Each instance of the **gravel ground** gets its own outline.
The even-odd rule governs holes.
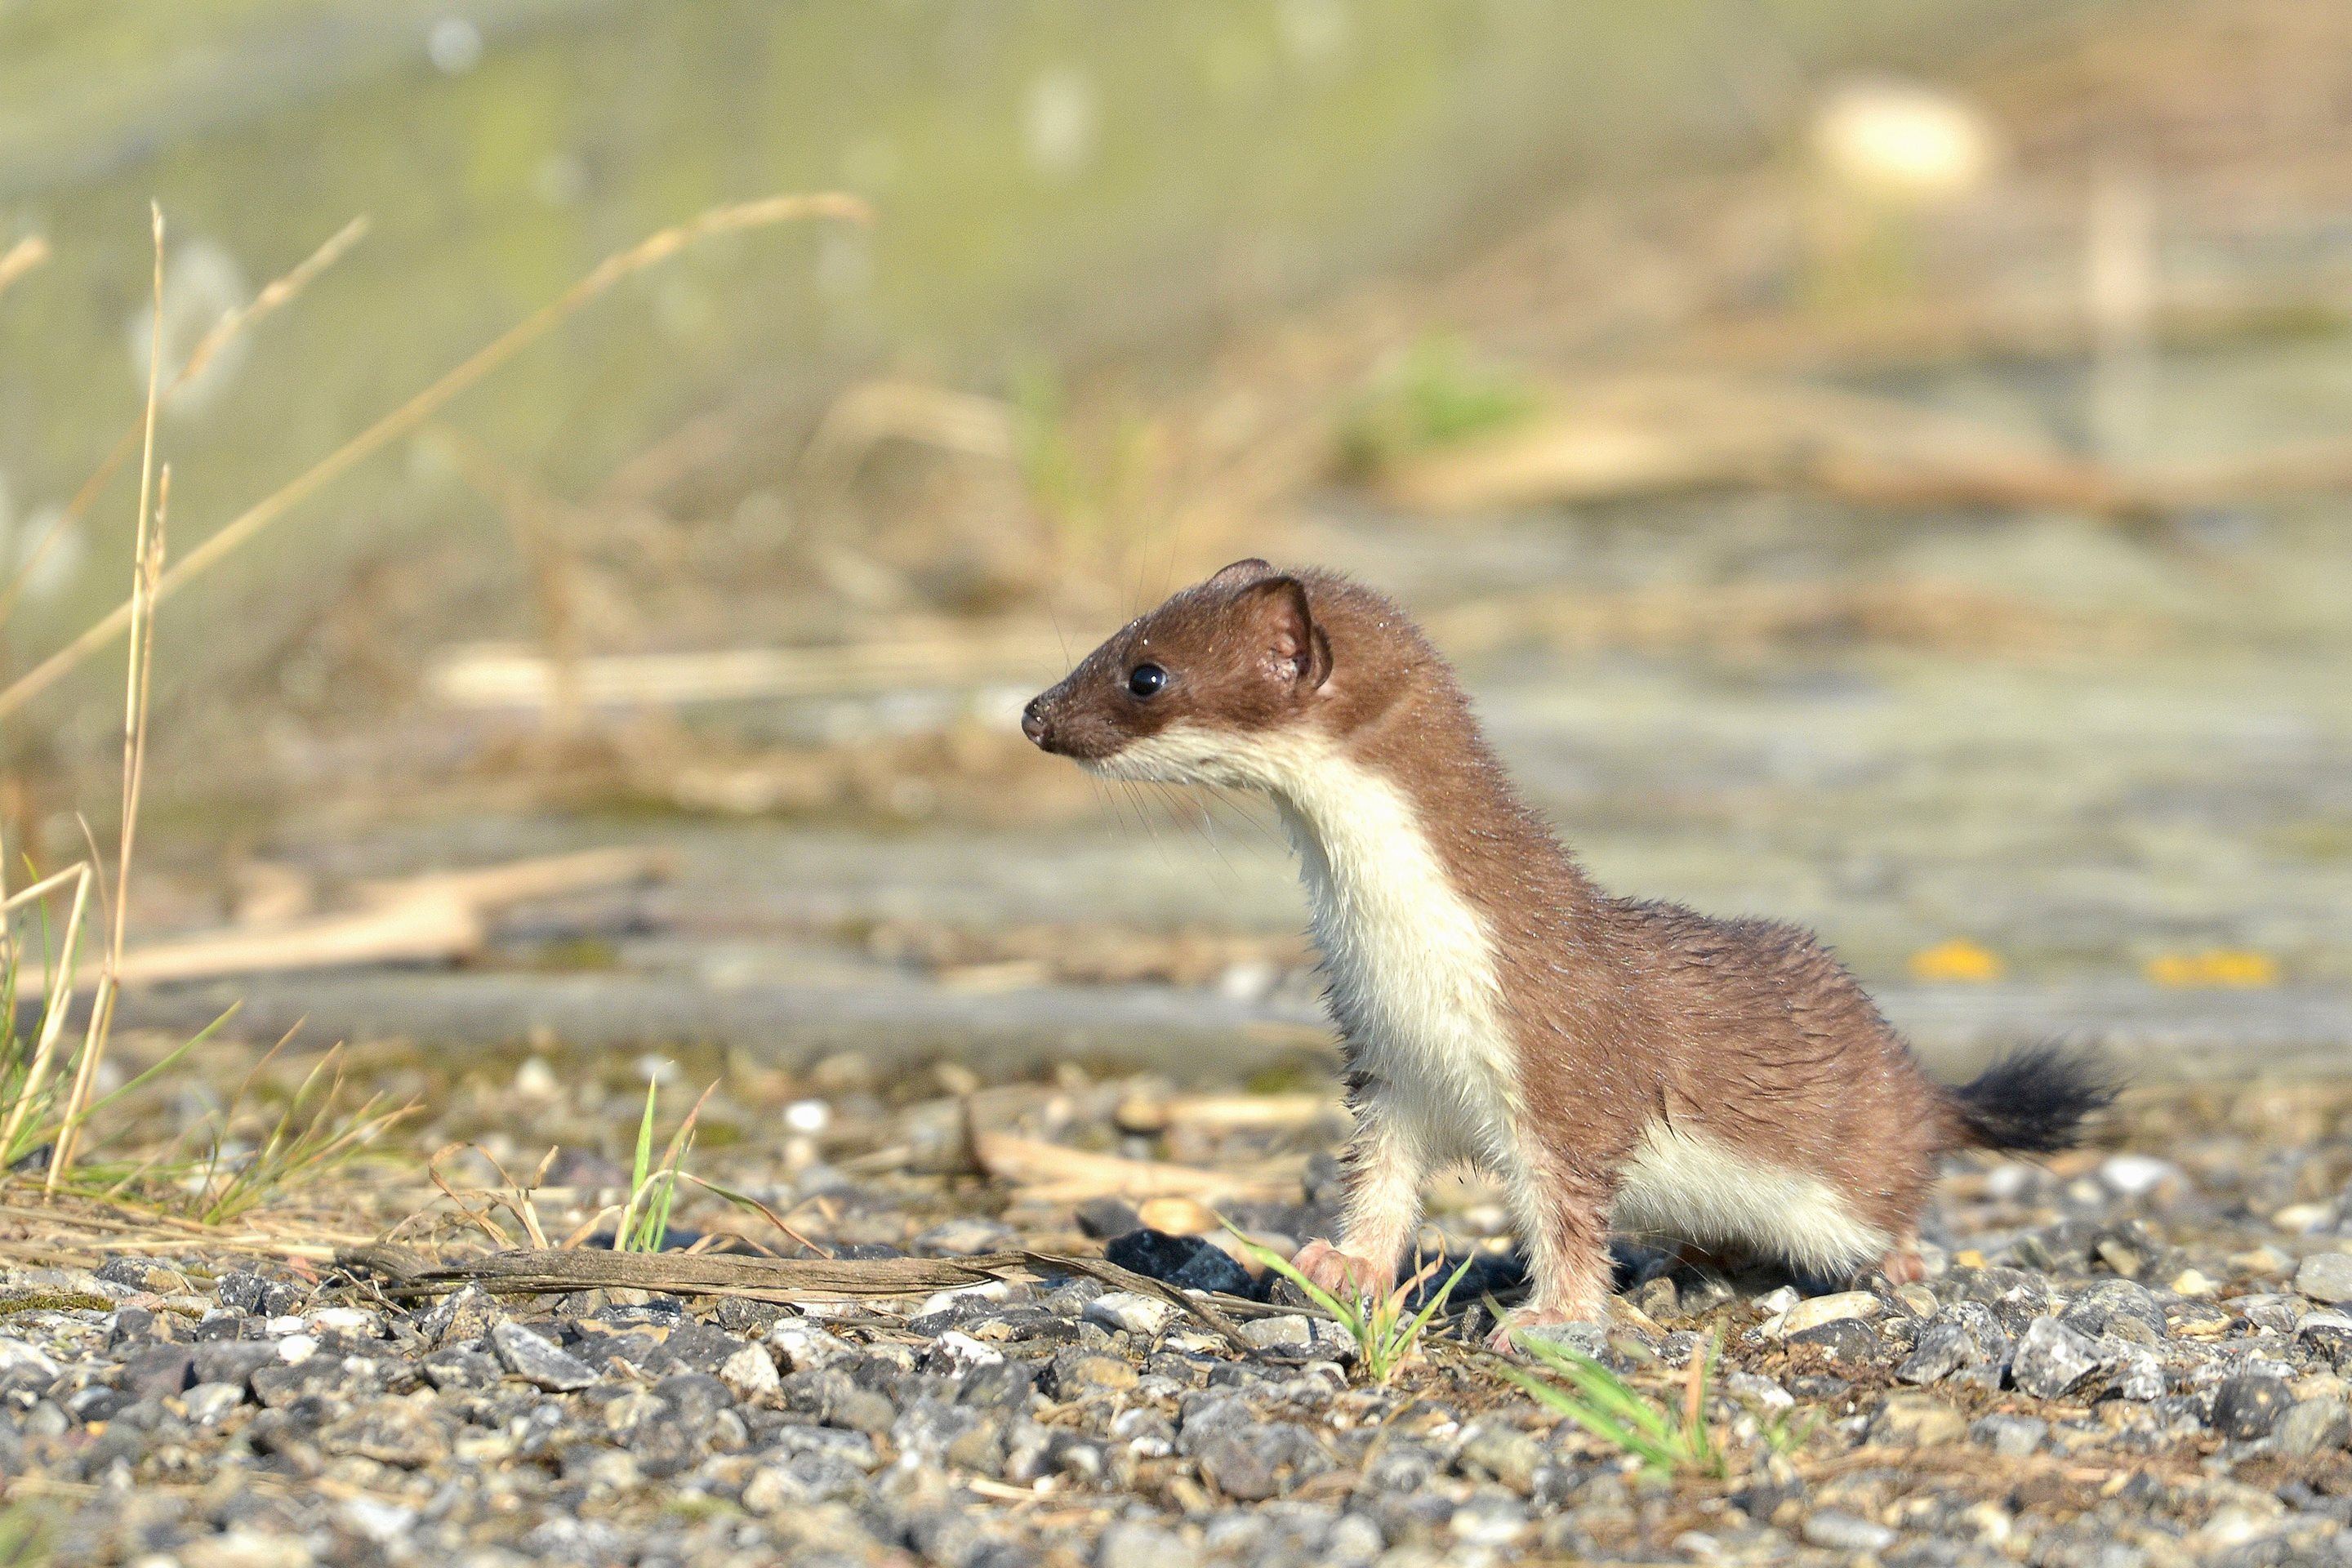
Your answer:
[[[2343,1096],[2310,1090],[2137,1099],[2101,1150],[2037,1164],[1966,1164],[1945,1184],[1926,1284],[1824,1289],[1767,1277],[1727,1277],[1625,1242],[1617,1320],[1564,1331],[1663,1401],[1678,1399],[1690,1357],[1719,1332],[1725,1348],[1706,1411],[1728,1456],[1725,1475],[1653,1476],[1503,1382],[1476,1351],[1484,1304],[1444,1324],[1388,1388],[1366,1386],[1335,1326],[1279,1310],[1245,1320],[1245,1354],[1162,1300],[1052,1276],[890,1303],[805,1308],[618,1292],[495,1300],[474,1288],[434,1301],[394,1302],[349,1272],[206,1256],[117,1256],[92,1268],[12,1268],[0,1290],[0,1472],[14,1479],[5,1526],[45,1534],[56,1561],[155,1565],[457,1563],[1079,1562],[1108,1567],[1564,1559],[2071,1564],[2352,1563],[2352,1203]],[[1114,1258],[1263,1297],[1265,1289],[1207,1240],[1139,1234],[1123,1202],[1043,1203],[965,1176],[845,1175],[846,1160],[809,1162],[772,1186],[836,1251],[952,1255],[1093,1232]],[[1318,1227],[1329,1163],[1316,1158],[1294,1197],[1227,1210],[1276,1243]],[[1476,1192],[1440,1205],[1430,1240],[1484,1247],[1490,1282],[1509,1273]],[[1142,1212],[1180,1230],[1199,1205],[1161,1200]],[[1078,1125],[1121,1098],[1115,1084],[1077,1099]]]

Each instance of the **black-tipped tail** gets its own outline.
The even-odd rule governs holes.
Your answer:
[[[1963,1145],[2003,1152],[2054,1152],[2077,1142],[2084,1119],[2112,1104],[2120,1087],[2104,1060],[2093,1053],[2043,1044],[2021,1049],[2000,1060],[1970,1082],[1949,1089]]]

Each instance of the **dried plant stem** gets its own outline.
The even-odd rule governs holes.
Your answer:
[[[0,256],[0,292],[4,292],[17,280],[49,259],[51,252],[48,243],[43,237],[36,235],[22,239]]]
[[[277,491],[236,518],[184,556],[162,577],[158,597],[173,593],[238,549],[301,502],[390,443],[415,431],[461,394],[622,280],[710,237],[814,216],[868,222],[871,209],[855,196],[834,193],[774,197],[711,209],[686,224],[659,232],[600,263],[559,298],[511,328]],[[122,633],[129,625],[131,606],[126,602],[0,692],[0,719],[13,713]]]
[[[0,1152],[12,1152],[25,1122],[46,1088],[69,1005],[72,986],[67,984],[53,986],[46,1002],[40,1031],[25,1079],[4,1125],[0,1125]],[[68,877],[76,879],[75,892],[62,938],[58,960],[60,975],[69,975],[77,962],[79,937],[83,929],[89,893],[96,879],[95,867],[86,861],[17,895],[10,905],[52,888]]]
[[[74,865],[40,879],[0,901],[0,914],[5,914],[27,904],[37,901],[59,887],[85,874],[89,868],[89,862],[79,862]]]
[[[370,221],[362,216],[354,218],[293,269],[265,286],[249,304],[226,313],[196,345],[163,393],[166,399],[201,373],[232,341],[294,300],[321,273],[341,258],[367,232]],[[0,593],[0,622],[12,613],[28,580],[65,530],[83,517],[141,443],[144,421],[130,426],[26,552]],[[0,260],[0,274],[5,274],[5,260]]]
[[[89,1017],[84,1043],[45,1178],[45,1190],[53,1194],[71,1165],[100,1062],[107,1044],[127,925],[129,881],[143,775],[148,721],[153,620],[169,487],[168,466],[158,479],[155,459],[155,435],[161,395],[163,303],[164,222],[159,205],[151,203],[154,307],[143,429],[129,622],[121,814],[114,894],[102,970]]]

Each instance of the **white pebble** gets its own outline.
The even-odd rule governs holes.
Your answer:
[[[2144,1154],[2118,1153],[2103,1162],[2098,1172],[2100,1180],[2116,1194],[2125,1196],[2136,1196],[2147,1194],[2167,1180],[2179,1176],[2179,1168],[2169,1161]]]
[[[1086,1303],[1083,1318],[1109,1329],[1149,1336],[1160,1332],[1176,1311],[1166,1300],[1135,1292],[1110,1291]]]
[[[941,1333],[934,1342],[937,1348],[960,1367],[977,1367],[1001,1364],[1005,1358],[1003,1352],[959,1331],[950,1330]]]
[[[913,1315],[918,1318],[952,1309],[961,1303],[978,1301],[1001,1303],[1009,1300],[1012,1289],[1009,1283],[1000,1280],[991,1280],[971,1286],[941,1290],[926,1299]]]

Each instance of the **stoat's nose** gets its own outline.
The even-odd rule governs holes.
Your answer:
[[[1048,726],[1042,705],[1043,698],[1031,700],[1024,709],[1021,727],[1025,737],[1039,746],[1045,746],[1048,734]]]

